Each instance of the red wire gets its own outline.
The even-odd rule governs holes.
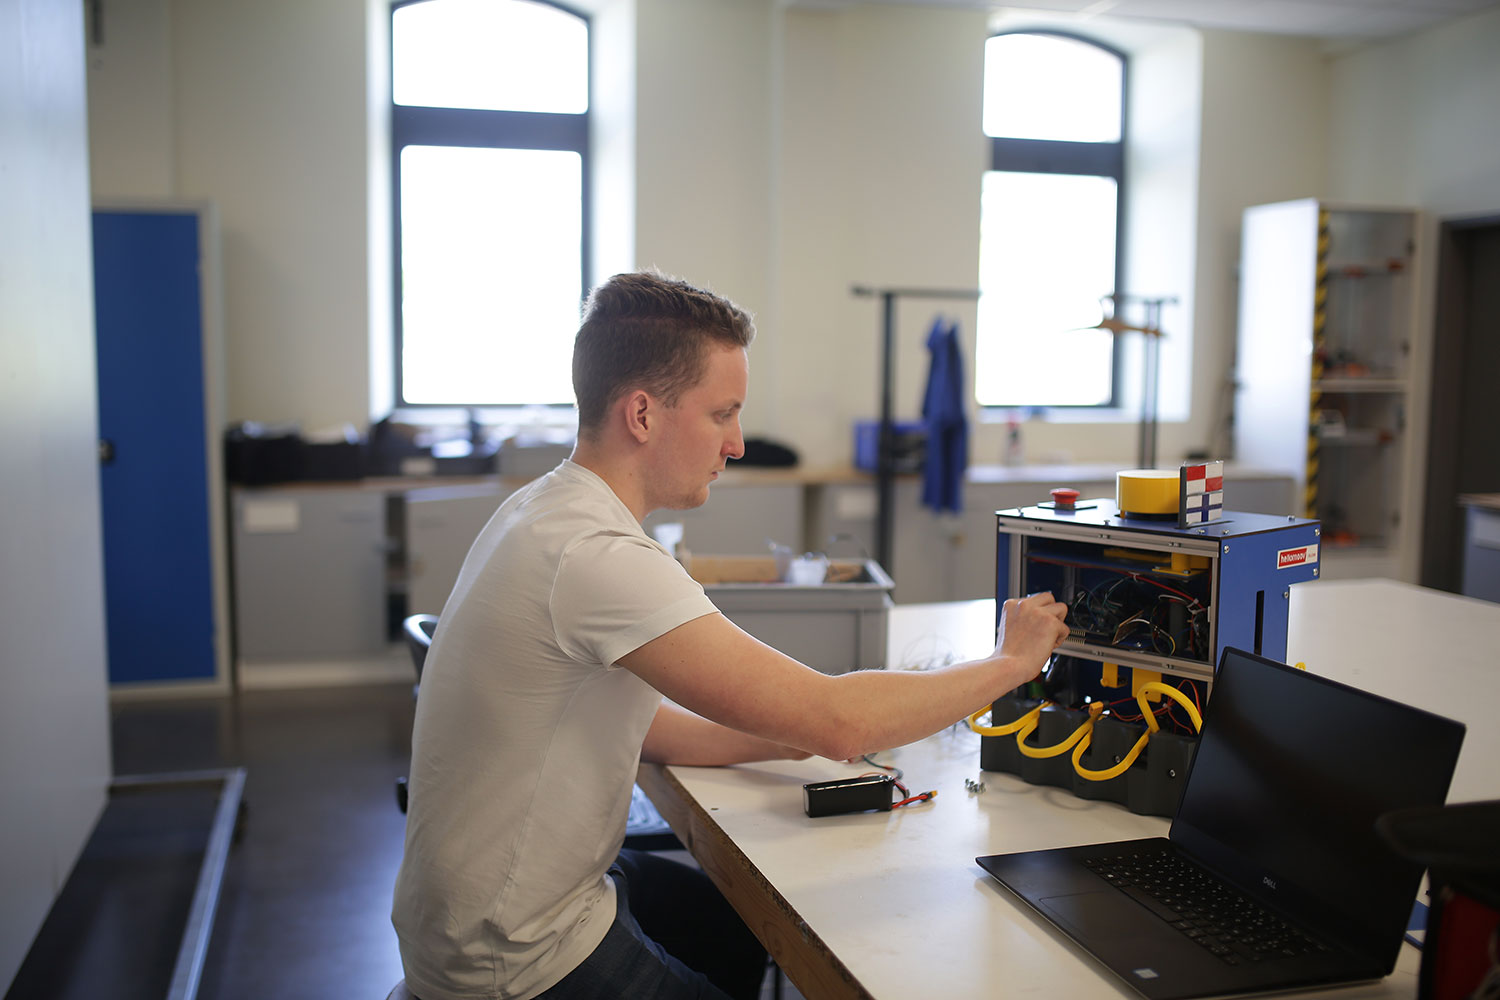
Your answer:
[[[900,808],[909,804],[922,801],[928,801],[936,795],[936,791],[930,791],[921,793],[917,795],[906,798],[893,804],[892,809]]]
[[[1195,605],[1200,602],[1195,598],[1185,592],[1155,580],[1148,577],[1144,577],[1137,573],[1129,571],[1123,571],[1129,576],[1138,582],[1144,583],[1155,586],[1181,597]]]

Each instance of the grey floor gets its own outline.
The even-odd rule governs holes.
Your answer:
[[[206,1000],[261,1000],[265,998],[384,998],[402,974],[389,916],[391,891],[401,851],[404,818],[395,805],[393,779],[406,772],[412,712],[410,684],[283,692],[251,692],[234,699],[196,699],[177,702],[117,704],[112,712],[115,770],[118,775],[244,765],[246,814],[241,838],[231,852],[200,994]]]
[[[391,889],[400,857],[404,818],[395,805],[394,778],[406,772],[413,707],[410,685],[396,685],[247,693],[235,698],[116,703],[112,711],[115,770],[118,775],[239,766],[247,768],[244,798],[247,805],[242,837],[232,850],[200,993],[203,1000],[295,1000],[321,998],[382,1000],[402,974],[389,916]],[[798,1000],[800,994],[787,983],[780,994],[787,1000]],[[769,975],[764,997],[774,995]]]

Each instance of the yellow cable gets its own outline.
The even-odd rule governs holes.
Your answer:
[[[1024,742],[1037,727],[1041,710],[1053,702],[1044,701],[1012,722],[998,726],[982,726],[977,721],[992,709],[987,705],[966,718],[969,728],[983,736],[1000,736],[1016,734],[1018,748],[1023,755],[1034,758],[1048,758],[1072,750],[1071,760],[1077,773],[1086,780],[1099,781],[1110,780],[1124,773],[1132,766],[1148,743],[1150,734],[1160,729],[1147,698],[1154,693],[1172,698],[1186,710],[1196,730],[1201,730],[1202,720],[1197,707],[1177,688],[1158,682],[1146,682],[1137,689],[1136,696],[1148,728],[1122,760],[1108,769],[1094,770],[1081,766],[1081,759],[1091,742],[1093,725],[1104,709],[1104,702],[1093,702],[1088,707],[1089,715],[1068,738],[1053,747],[1035,749]]]
[[[1197,707],[1177,688],[1158,682],[1149,682],[1141,685],[1136,694],[1137,700],[1145,717],[1150,731],[1155,732],[1159,727],[1147,703],[1147,695],[1153,691],[1171,698],[1184,707],[1196,730],[1201,731],[1202,719]]]
[[[978,723],[978,719],[991,711],[991,706],[985,706],[969,716],[966,721],[972,730],[982,736],[1002,736],[1011,734],[1025,726],[1028,720],[1032,719],[1044,708],[1053,703],[1045,701],[1010,723],[998,726],[983,726]]]
[[[1119,776],[1127,771],[1147,745],[1151,734],[1159,730],[1159,725],[1146,699],[1153,691],[1171,698],[1184,707],[1196,730],[1201,731],[1202,721],[1197,707],[1177,688],[1158,682],[1148,682],[1141,685],[1136,694],[1137,701],[1140,706],[1148,727],[1131,749],[1120,762],[1109,768],[1101,770],[1092,770],[1082,766],[1081,759],[1091,740],[1091,731],[1080,740],[1074,749],[1071,759],[1076,772],[1088,781],[1106,781]]]
[[[1088,716],[1067,739],[1054,746],[1045,748],[1037,748],[1027,745],[1025,741],[1036,727],[1039,720],[1039,715],[1031,720],[1029,725],[1017,731],[1016,740],[1019,751],[1025,756],[1033,758],[1049,758],[1066,752],[1091,732],[1094,723],[1103,711],[1104,706],[1103,702],[1093,702],[1088,707]]]
[[[1076,772],[1086,780],[1097,781],[1106,781],[1119,776],[1127,771],[1134,763],[1149,741],[1150,730],[1142,734],[1130,751],[1115,766],[1102,770],[1092,770],[1082,766],[1081,759],[1091,741],[1091,733],[1075,747],[1071,758]]]

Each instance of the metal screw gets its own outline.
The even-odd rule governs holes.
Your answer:
[[[1289,600],[1289,590],[1283,590],[1283,600]]]
[[[1177,773],[1175,769],[1169,768],[1167,772],[1169,779],[1174,779],[1177,777]]]
[[[1226,554],[1230,551],[1229,547],[1226,543],[1222,548],[1222,553]]]
[[[1321,533],[1321,529],[1320,526],[1314,528],[1314,533],[1315,537],[1319,537]]]
[[[1319,575],[1319,570],[1315,567],[1312,572],[1313,572],[1313,576],[1316,577]]]

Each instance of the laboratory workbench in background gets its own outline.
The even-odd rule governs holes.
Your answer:
[[[933,801],[893,812],[810,818],[803,813],[801,784],[862,773],[869,769],[820,759],[718,768],[643,766],[639,783],[808,1000],[937,996],[950,1000],[999,996],[1134,997],[1072,943],[987,876],[973,860],[987,854],[1165,835],[1168,820],[1136,815],[1113,803],[1080,799],[1059,788],[1029,785],[1017,776],[979,771],[979,737],[961,726],[875,757],[903,769],[911,790],[938,789]],[[1313,582],[1292,587],[1289,658],[1320,674],[1464,721],[1469,727],[1449,801],[1500,798],[1500,735],[1487,716],[1500,691],[1494,653],[1500,642],[1500,606],[1383,580]],[[994,601],[896,607],[889,622],[892,667],[936,665],[986,652],[993,631]],[[1408,1000],[1415,995],[1420,952],[1404,943],[1395,973],[1385,980],[1298,996],[1334,996],[1356,1000]],[[966,790],[965,779],[984,782],[982,793]]]
[[[406,678],[411,671],[393,630],[404,613],[439,613],[474,537],[500,502],[526,480],[489,477],[399,477],[232,488],[230,498],[235,666],[239,687],[293,686]],[[874,550],[876,503],[874,477],[850,468],[731,468],[712,487],[708,503],[694,510],[657,512],[647,519],[648,528],[669,520],[683,523],[687,548],[699,555],[766,554],[772,541],[803,551],[824,551],[835,557],[868,557]],[[985,598],[994,596],[995,510],[1038,502],[1056,485],[1072,486],[1087,496],[1114,496],[1115,466],[982,466],[969,469],[963,514],[938,516],[920,505],[920,478],[903,476],[896,483],[892,569],[897,604]],[[1233,469],[1226,496],[1237,510],[1288,514],[1293,501],[1290,477]]]

